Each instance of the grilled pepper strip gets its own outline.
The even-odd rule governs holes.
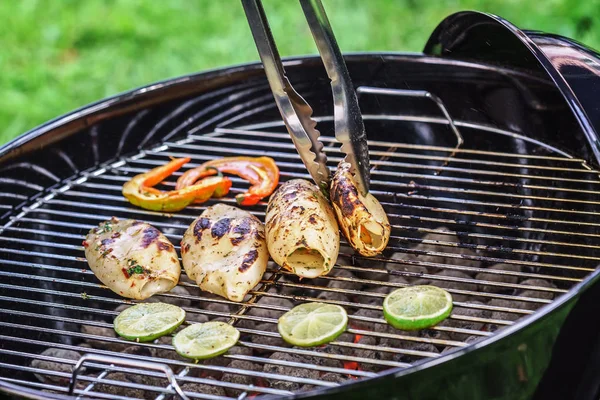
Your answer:
[[[222,173],[229,173],[240,177],[249,181],[251,185],[247,192],[237,195],[236,200],[238,204],[246,206],[255,205],[262,199],[270,195],[277,187],[279,180],[279,170],[273,159],[269,157],[227,157],[207,162],[196,168],[187,171],[178,179],[176,188],[181,189],[192,186],[199,179],[207,175],[211,175],[215,173],[211,168],[215,168]]]
[[[145,173],[137,175],[123,185],[122,193],[130,203],[148,210],[172,212],[181,210],[193,202],[205,202],[213,196],[217,197],[221,197],[227,194],[231,186],[231,182],[229,178],[221,176],[210,176],[196,184],[184,188],[171,191],[162,191],[152,187],[162,181],[190,161],[190,158],[182,158],[178,159],[174,159],[164,166],[157,167]],[[215,174],[211,171],[204,176]]]

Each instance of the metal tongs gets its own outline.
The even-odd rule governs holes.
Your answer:
[[[341,150],[345,155],[345,159],[351,166],[350,170],[356,181],[359,191],[364,195],[368,194],[370,179],[370,166],[366,134],[356,94],[343,58],[320,0],[299,0],[328,75],[331,80],[334,104],[335,137],[342,144]],[[327,158],[319,138],[319,132],[315,129],[316,123],[312,118],[313,109],[293,88],[287,78],[265,14],[260,0],[242,0],[245,12],[274,97],[288,131],[303,162],[316,184],[323,190],[328,191],[330,178],[330,171],[326,164]]]

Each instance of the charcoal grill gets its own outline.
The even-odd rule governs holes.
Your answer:
[[[600,299],[597,265],[600,259],[598,118],[594,103],[598,89],[598,54],[566,38],[534,32],[523,32],[496,16],[467,12],[448,16],[433,33],[423,54],[348,54],[348,68],[357,87],[368,136],[372,167],[371,189],[385,207],[393,227],[391,242],[383,256],[371,260],[355,254],[343,243],[335,274],[303,282],[272,264],[247,301],[237,304],[199,291],[184,276],[178,290],[155,298],[183,306],[190,322],[217,318],[235,325],[243,333],[239,342],[227,355],[195,364],[177,357],[168,340],[139,345],[114,337],[111,326],[118,306],[132,304],[101,285],[87,267],[81,242],[88,230],[111,216],[144,220],[159,228],[175,245],[205,204],[169,215],[134,208],[120,195],[121,185],[132,176],[166,162],[169,157],[192,157],[191,168],[218,156],[267,155],[277,160],[283,180],[309,177],[286,132],[259,64],[243,65],[165,81],[92,104],[28,132],[0,149],[0,391],[13,397],[67,399],[71,380],[74,397],[161,400],[177,396],[178,385],[189,398],[210,399],[258,397],[444,399],[597,398],[600,328],[592,324]],[[381,314],[381,300],[391,289],[425,282],[444,287],[454,295],[456,309],[450,318],[432,329],[413,334],[388,328]],[[275,320],[293,304],[317,300],[343,305],[351,315],[349,331],[325,348],[291,349],[278,339]],[[341,156],[334,137],[329,83],[318,57],[287,59],[285,68],[294,85],[313,106],[332,168]],[[245,189],[243,181],[233,178],[235,194]],[[250,210],[263,219],[265,203]]]

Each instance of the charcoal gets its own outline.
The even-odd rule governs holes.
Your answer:
[[[468,321],[448,318],[439,325],[456,328],[474,330],[478,331],[483,329],[485,322]],[[491,311],[474,308],[454,307],[452,314],[485,319],[489,319],[491,316]],[[470,335],[456,332],[449,332],[449,338],[453,340],[462,341]],[[483,305],[483,303],[476,301],[470,301],[467,303]]]
[[[222,313],[229,314],[232,312],[232,307],[234,306],[225,303],[217,302],[211,302],[209,303],[204,303],[202,309],[209,311]]]
[[[70,364],[52,361],[37,359],[33,359],[30,367],[71,374],[73,366],[73,364]],[[41,355],[75,361],[79,360],[81,354],[75,351],[57,348],[48,348],[41,353]],[[58,376],[49,375],[35,374],[38,380],[42,382],[64,384],[68,383],[69,379]]]
[[[349,323],[352,328],[382,333],[385,333],[389,331],[388,325],[383,320],[383,315],[382,311],[363,308],[354,313],[353,316],[358,317],[365,317],[377,319],[380,323],[367,320],[351,319]]]
[[[314,348],[313,350],[329,354],[347,355],[351,355],[353,351],[353,348],[345,346],[328,344],[326,345]],[[334,340],[337,342],[353,343],[354,341],[355,335],[348,332],[344,332]]]
[[[428,278],[422,278],[412,281],[412,282],[411,286],[424,285],[433,285],[433,283],[434,281]]]
[[[334,373],[330,372],[331,373],[326,373],[321,376],[320,380],[337,383],[342,383],[348,380],[348,377],[338,373]]]
[[[192,303],[192,300],[185,298],[163,297],[163,300],[168,303],[181,307],[190,307]],[[180,296],[184,296],[191,297],[190,291],[186,287],[180,286],[176,286],[168,293]]]
[[[478,336],[469,336],[463,341],[470,344],[473,343],[474,343],[482,339],[482,337]],[[457,347],[455,346],[448,346],[443,349],[442,354],[445,354],[449,352],[457,349]]]
[[[317,297],[317,299],[329,301],[327,302],[350,302],[350,300],[347,295],[343,293],[326,291],[322,291]]]
[[[454,255],[455,254],[463,256],[474,256],[478,255],[474,251],[467,247],[458,247],[439,245],[433,245],[435,250],[436,251]],[[464,246],[466,242],[461,237],[454,234],[449,234],[429,233],[423,237],[423,239],[457,243]],[[480,267],[480,262],[462,257],[453,257],[448,255],[443,257],[443,263],[451,265],[474,267]],[[442,231],[449,231],[450,229],[443,227],[439,227],[435,230]],[[429,270],[433,273],[440,272],[434,267],[430,267]],[[470,275],[472,273],[466,273]]]
[[[288,296],[292,296],[298,293],[299,289],[294,286],[286,286],[291,283],[294,284],[298,283],[298,279],[284,275],[279,278],[276,285],[274,286],[279,294]]]
[[[143,373],[138,373],[134,374],[127,374],[127,380],[136,384],[152,386],[162,388],[169,386],[169,381],[163,376],[150,376]],[[145,399],[149,400],[153,400],[157,397],[158,393],[157,392],[148,390],[149,391],[145,391]]]
[[[195,312],[187,312],[186,315],[186,320],[191,323],[203,323],[207,322],[211,319],[208,315]]]
[[[308,384],[304,384],[306,385],[302,385],[298,391],[299,392],[301,393],[308,392],[317,388],[317,386]]]
[[[248,311],[248,315],[264,318],[278,319],[282,315],[287,312],[274,309],[270,306],[278,307],[282,307],[288,310],[294,307],[294,304],[289,300],[284,298],[272,297],[265,296],[259,299],[256,304],[263,306],[264,307],[253,307]]]
[[[530,309],[541,306],[534,303],[525,302],[521,301],[514,301],[502,299],[491,299],[487,304],[491,306],[512,308],[523,309]],[[492,319],[508,321],[515,321],[524,316],[524,314],[519,314],[510,312],[498,311],[494,311],[490,314]],[[491,323],[486,327],[489,331],[493,332],[506,326],[507,325],[499,325]]]
[[[232,306],[223,303],[217,302],[212,302],[208,304],[204,303],[201,308],[207,311],[224,314],[228,315],[232,313]],[[222,316],[210,314],[208,317],[210,321],[218,321],[225,322],[229,321],[230,317],[228,316]]]
[[[277,325],[273,323],[260,323],[255,325],[253,329],[261,331],[272,332],[278,334],[275,336],[270,336],[257,334],[253,334],[250,339],[252,343],[263,345],[272,346],[287,347],[291,347],[279,335],[277,329]],[[270,350],[257,349],[254,349],[254,351],[260,354],[261,353],[267,352]]]
[[[477,274],[475,278],[478,280],[509,284],[514,285],[518,282],[518,277],[514,275],[505,275],[486,272],[482,272]],[[489,293],[511,293],[514,291],[514,287],[504,287],[481,283],[479,286],[481,291]],[[488,269],[515,272],[522,272],[522,268],[520,265],[508,264],[495,264]]]
[[[120,352],[124,350],[124,349],[130,345],[122,339],[117,339],[120,341],[108,341],[86,338],[85,341],[95,349],[102,349],[115,352]],[[118,338],[113,328],[88,325],[81,325],[81,333],[90,335],[101,336],[109,339],[113,339]]]
[[[369,280],[373,281],[384,282],[388,280],[388,275],[386,272],[386,263],[373,261],[373,260],[356,257],[348,263],[343,264],[339,263],[337,264],[343,265],[347,265],[362,268],[351,271],[353,275],[357,278],[364,280]]]
[[[418,337],[431,339],[442,340],[450,340],[450,338],[447,332],[442,331],[434,329],[424,329],[411,333]]]
[[[226,354],[231,355],[235,355],[252,356],[253,352],[254,351],[250,348],[245,346],[237,345],[233,347],[232,347],[228,350]]]
[[[319,379],[319,373],[317,370],[279,365],[265,363],[263,369],[266,373],[286,375],[291,377],[311,379]],[[272,388],[291,391],[298,391],[304,384],[295,382],[271,379],[269,383]],[[269,358],[273,360],[279,360],[293,362],[303,362],[304,360],[299,356],[281,352],[277,352],[272,354]]]
[[[404,260],[419,263],[436,263],[441,264],[445,262],[444,256],[429,255],[410,252],[409,253],[397,252],[391,257],[396,260]],[[420,274],[434,272],[435,268],[430,266],[421,265],[397,264],[388,263],[388,270],[403,271],[413,273],[406,277],[410,280],[418,279],[420,277],[411,275],[415,273]],[[448,247],[442,245],[427,243],[419,243],[413,248],[415,251],[434,252],[443,253],[448,252]],[[432,233],[428,233],[422,237],[422,240],[452,241],[451,236],[443,235]],[[440,227],[439,230],[447,230],[444,227]]]
[[[367,296],[365,295],[360,298],[362,304],[375,305],[381,306],[385,297],[373,296]],[[393,288],[385,286],[377,286],[375,287],[371,287],[365,288],[365,291],[371,293],[377,293],[385,295],[389,294],[393,289]]]
[[[220,356],[216,357],[203,360],[198,362],[203,365],[215,367],[219,368],[203,369],[199,369],[200,371],[201,377],[212,377],[218,380],[220,380],[223,373],[222,368],[226,367],[230,364],[232,360],[227,357]]]
[[[355,348],[354,351],[354,356],[357,357],[373,360],[382,360],[387,361],[392,358],[392,353],[386,351],[369,349],[363,348]],[[364,362],[359,362],[363,370],[371,372],[379,372],[390,367]],[[362,336],[357,343],[358,344],[372,346],[377,346],[377,339],[371,336]]]
[[[406,277],[399,275],[394,274],[390,274],[388,280],[390,283],[394,283],[402,285],[409,285],[409,282]],[[393,290],[399,288],[399,286],[394,286],[390,288]]]
[[[243,375],[231,372],[225,372],[222,376],[221,381],[235,384],[244,385],[251,385],[254,383],[252,375]],[[230,364],[229,363],[229,368],[232,368],[250,371],[259,371],[262,369],[259,364],[253,362],[242,360],[232,360]],[[244,391],[240,389],[226,387],[225,390],[228,396],[237,397],[243,393]]]
[[[345,290],[360,290],[362,286],[362,283],[356,281],[356,277],[351,271],[344,269],[337,268],[337,269],[334,268],[329,275],[331,276],[351,279],[354,281],[338,280],[330,280],[327,286],[330,288]]]
[[[208,292],[203,291],[197,286],[196,282],[189,280],[185,274],[181,274],[179,282],[179,286],[183,287],[188,291],[189,295],[196,299],[192,301],[192,305],[196,305],[195,304],[199,298],[223,298]],[[185,284],[185,286],[182,285]]]
[[[207,395],[220,396],[224,396],[222,397],[228,396],[224,388],[220,386],[216,386],[211,384],[191,382],[187,382],[183,384],[182,383],[181,387],[184,392],[198,393]],[[205,379],[211,379],[210,377]]]
[[[404,341],[401,346],[397,346],[404,350],[418,351],[423,352],[435,353],[439,353],[439,350],[433,344],[410,341]],[[413,363],[428,357],[423,355],[417,355],[400,353],[396,353],[392,355],[392,360],[396,362],[409,363]],[[381,344],[385,346],[385,342]]]
[[[139,389],[130,387],[129,383],[139,383],[134,381],[138,374],[115,372],[111,372],[104,378],[107,380],[111,380],[123,382],[122,386],[111,383],[103,383],[103,381],[99,381],[94,387],[93,391],[116,396],[120,396],[136,398],[146,398],[146,391]],[[154,393],[156,398],[157,393]]]
[[[342,368],[343,364],[341,360],[327,357],[314,356],[310,355],[299,355],[303,360],[303,362],[313,364],[320,366],[324,366],[332,368]],[[318,347],[310,350],[320,352],[326,354],[330,354],[326,349],[327,347],[331,348],[335,346],[329,345],[330,346]],[[305,348],[297,347],[293,346],[294,349],[302,350],[306,350]]]
[[[252,356],[252,350],[248,347],[236,345],[228,350],[224,355],[200,361],[198,363],[205,366],[210,366],[210,368],[196,368],[191,371],[190,376],[193,376],[203,378],[208,377],[221,380],[224,373],[223,368],[231,366],[231,363],[235,360],[226,356],[237,355]]]
[[[115,308],[115,312],[120,313],[126,309],[132,306],[131,304],[122,304]]]
[[[415,281],[416,279],[420,279],[423,274],[428,274],[429,272],[427,268],[421,265],[397,263],[393,262],[388,262],[385,266],[386,269],[394,274],[389,273],[389,276],[403,277],[406,281],[411,282]],[[396,260],[406,260],[419,262],[428,261],[420,257],[426,258],[429,256],[420,256],[412,254],[400,252],[397,252],[392,255],[391,259]]]
[[[536,298],[540,299],[551,300],[555,297],[555,293],[553,292],[544,291],[529,289],[517,291],[517,295],[525,297]],[[546,280],[542,279],[528,279],[521,282],[520,285],[535,286],[549,288],[557,288],[554,284]]]
[[[142,346],[137,346],[133,345],[135,346],[130,346],[126,348],[122,351],[122,353],[127,354],[137,355],[147,357],[154,357],[156,352],[156,349],[148,347]]]
[[[429,339],[433,339],[441,341],[446,341],[450,340],[448,333],[434,329],[424,329],[416,331],[403,331],[390,327],[390,333],[401,335],[407,337],[411,337]],[[387,338],[381,338],[381,344],[389,347],[404,348],[410,349],[418,344],[430,344],[440,350],[444,344],[422,342],[409,339]]]
[[[413,250],[440,253],[444,253],[439,255],[431,255],[411,253],[407,253],[403,255],[396,253],[394,258],[399,255],[400,259],[426,263],[444,264],[476,267],[480,267],[480,262],[462,257],[463,256],[474,256],[477,254],[467,247],[456,247],[448,245],[429,243],[419,243]],[[422,241],[436,241],[443,242],[460,243],[465,241],[454,235],[450,234],[428,233],[422,237]],[[419,267],[415,266],[406,271],[418,272],[424,269],[424,273],[436,274],[441,268],[429,265]],[[449,231],[444,227],[439,227],[435,230],[442,231]]]
[[[446,289],[447,290],[460,290],[477,292],[477,284],[471,283],[442,280],[436,279],[431,281],[431,285]],[[466,279],[472,279],[471,277],[463,272],[459,271],[451,270],[443,270],[435,275],[441,277],[446,277]],[[452,297],[454,301],[464,302],[470,299],[472,297],[469,295],[460,294],[456,293],[452,293]]]
[[[446,248],[446,252],[460,255],[462,257],[448,256],[444,257],[444,263],[450,265],[477,268],[481,268],[481,262],[479,261],[463,257],[466,256],[473,257],[478,255],[474,251],[468,248],[462,247],[456,247],[452,248]],[[471,271],[465,270],[464,273],[472,277],[476,275],[476,271]],[[432,268],[431,271],[436,272],[435,268]]]
[[[205,305],[204,306],[208,304],[212,304],[213,303],[209,300],[225,300],[223,297],[206,291],[202,291],[198,288],[195,288],[187,286],[187,290],[191,292],[191,293],[194,292],[194,288],[199,290],[198,295],[201,299],[201,304]]]

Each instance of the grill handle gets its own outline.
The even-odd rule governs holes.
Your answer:
[[[140,368],[164,372],[170,384],[178,395],[184,400],[189,400],[177,382],[174,374],[171,368],[167,364],[144,361],[140,361],[124,358],[92,354],[85,354],[79,359],[74,368],[72,374],[69,384],[68,395],[72,397],[77,377],[77,376],[86,361],[95,361],[108,364],[114,364],[129,367]]]

